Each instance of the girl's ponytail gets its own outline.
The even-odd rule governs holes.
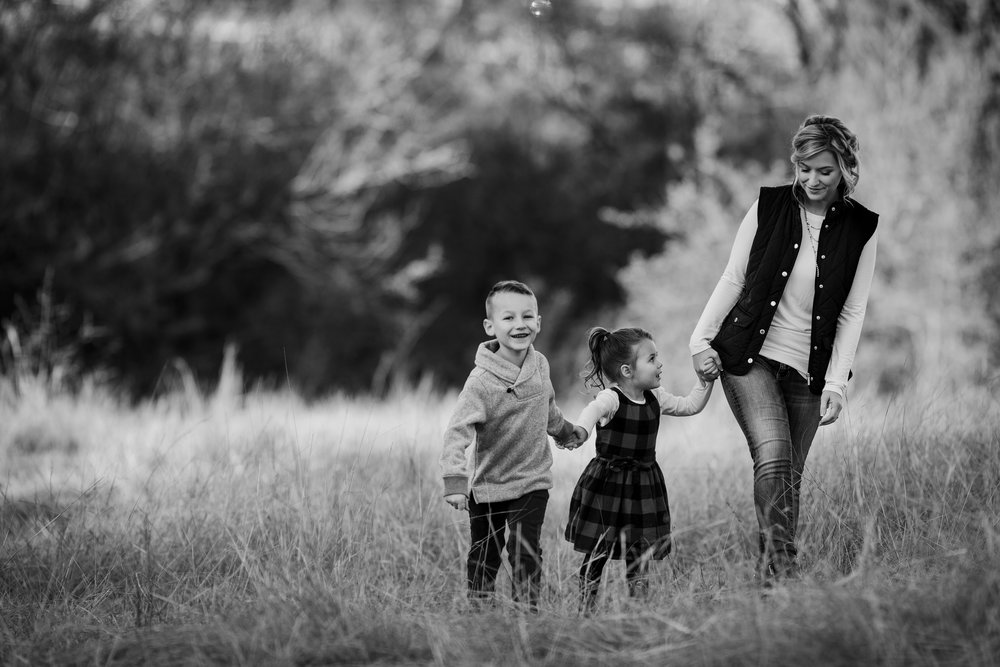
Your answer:
[[[604,377],[601,368],[601,353],[605,342],[610,334],[609,330],[598,326],[591,329],[588,333],[588,348],[590,353],[590,357],[581,374],[583,377],[585,386],[600,389],[605,389]]]
[[[606,388],[606,383],[620,381],[621,365],[634,363],[636,346],[643,339],[653,339],[648,332],[638,327],[621,328],[612,332],[602,327],[593,327],[588,334],[588,346],[590,353],[590,358],[581,374],[586,387],[600,390]]]

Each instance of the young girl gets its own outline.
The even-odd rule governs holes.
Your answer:
[[[577,550],[586,554],[580,569],[581,606],[585,612],[593,609],[604,567],[609,559],[625,559],[629,593],[633,596],[645,593],[648,559],[663,559],[670,551],[670,517],[664,476],[654,457],[660,414],[686,416],[700,413],[710,397],[712,384],[701,379],[685,397],[672,395],[660,387],[661,368],[656,346],[649,333],[639,328],[622,328],[612,332],[598,326],[590,330],[588,345],[592,356],[584,372],[585,385],[602,390],[581,413],[577,422],[589,435],[597,425],[596,456],[585,468],[573,492],[565,536]]]

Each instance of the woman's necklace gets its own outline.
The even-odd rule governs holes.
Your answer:
[[[816,267],[816,277],[819,278],[818,253],[818,241],[813,232],[814,231],[813,227],[809,224],[805,209],[804,207],[800,206],[800,212],[802,221],[806,227],[812,248],[814,251],[814,256]],[[814,230],[818,233],[822,225],[822,223]]]

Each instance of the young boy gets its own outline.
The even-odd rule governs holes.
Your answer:
[[[537,609],[541,578],[541,557],[540,534],[552,482],[552,458],[546,433],[555,437],[559,446],[587,439],[584,430],[567,421],[557,407],[546,358],[532,346],[541,326],[536,298],[528,286],[518,281],[502,281],[493,286],[486,299],[485,332],[495,338],[479,345],[475,365],[464,386],[446,431],[441,459],[445,500],[457,510],[469,510],[471,542],[466,565],[470,600],[485,600],[492,596],[501,560],[505,528],[508,532],[506,545],[513,572],[512,597]],[[471,482],[467,471],[466,449],[473,444]]]

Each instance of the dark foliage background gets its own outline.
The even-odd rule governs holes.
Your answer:
[[[996,3],[896,0],[862,11],[836,1],[766,3],[794,46],[782,54],[762,47],[726,54],[723,27],[710,34],[712,18],[672,3],[559,2],[548,21],[534,20],[520,2],[323,2],[302,0],[179,2],[8,0],[0,4],[0,314],[7,333],[3,362],[9,366],[45,324],[43,364],[62,359],[52,351],[70,349],[78,373],[102,370],[135,395],[158,390],[181,361],[203,380],[216,377],[226,344],[236,345],[246,378],[316,394],[336,389],[375,391],[430,375],[443,387],[462,381],[481,333],[482,295],[499,278],[516,277],[532,284],[541,296],[547,352],[562,375],[572,374],[583,329],[633,300],[620,275],[637,257],[651,258],[703,231],[706,221],[681,215],[672,187],[693,183],[698,195],[739,211],[743,184],[722,179],[724,166],[754,176],[785,159],[787,137],[804,114],[840,95],[867,95],[870,33],[896,35],[905,46],[905,74],[930,87],[939,68],[975,67],[983,84],[955,99],[956,111],[975,119],[972,134],[945,138],[949,164],[976,165],[937,182],[940,197],[972,202],[957,213],[993,222],[993,230],[957,228],[972,271],[954,280],[979,295],[977,320],[958,333],[997,354],[999,247],[995,231],[1000,133],[1000,73]],[[871,333],[894,349],[912,338],[876,321]],[[889,252],[883,271],[907,263]],[[728,23],[731,36],[746,28]]]

